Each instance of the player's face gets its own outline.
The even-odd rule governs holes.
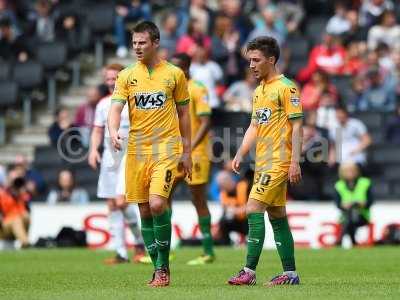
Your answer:
[[[249,66],[254,76],[258,79],[262,79],[268,76],[268,75],[271,71],[271,69],[274,65],[274,57],[265,57],[261,51],[259,50],[249,50],[247,54],[249,62]]]
[[[159,44],[159,41],[152,41],[149,33],[147,32],[135,32],[133,35],[133,49],[138,60],[142,62],[146,62],[152,60],[155,55],[156,55]]]
[[[108,88],[111,93],[114,89],[115,84],[118,73],[118,71],[114,70],[106,70],[104,74],[104,81]]]

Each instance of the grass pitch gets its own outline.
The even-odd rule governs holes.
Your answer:
[[[127,264],[115,266],[107,266],[102,263],[104,258],[109,257],[112,253],[104,251],[78,250],[73,249],[59,250],[31,250],[11,252],[0,252],[0,299],[69,299],[87,300],[94,299],[151,299],[155,300],[174,299],[219,299],[308,299],[400,299],[400,248],[382,248],[343,250],[339,249],[321,250],[296,250],[297,265],[301,280],[301,286],[283,286],[270,289],[263,287],[264,282],[281,271],[279,258],[275,251],[264,251],[257,270],[258,282],[255,287],[233,287],[226,284],[227,279],[242,267],[245,255],[245,249],[238,250],[225,248],[216,248],[217,258],[215,264],[204,266],[187,266],[185,262],[201,253],[199,248],[175,250],[176,258],[171,264],[172,281],[170,287],[157,289],[147,287],[146,283],[152,273],[152,268],[148,265]]]

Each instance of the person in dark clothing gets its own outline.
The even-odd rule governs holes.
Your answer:
[[[355,163],[350,162],[348,163],[341,163],[339,170],[339,175],[340,179],[335,183],[336,197],[336,205],[341,211],[341,232],[337,241],[337,245],[341,245],[344,236],[349,235],[353,245],[353,246],[358,244],[355,238],[356,230],[360,227],[368,224],[370,220],[370,208],[373,203],[373,196],[371,190],[371,179],[361,176],[359,168]]]
[[[394,144],[400,144],[400,101],[398,101],[397,104],[396,111],[396,115],[394,116],[387,122],[385,134],[386,138],[387,141]]]

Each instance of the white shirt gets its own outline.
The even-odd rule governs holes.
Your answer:
[[[94,120],[93,125],[98,127],[105,128],[104,137],[104,147],[108,148],[111,147],[109,138],[110,136],[107,124],[107,119],[108,115],[111,105],[111,95],[105,97],[100,100],[96,107]],[[121,115],[121,119],[119,131],[120,136],[127,138],[129,133],[129,125],[130,127],[129,116],[128,105],[125,105],[122,111]]]
[[[352,154],[351,152],[358,147],[361,142],[361,137],[367,133],[367,128],[359,119],[349,118],[347,122],[344,126],[338,123],[330,129],[329,133],[330,137],[335,143],[336,154],[336,158],[337,162],[346,162],[365,163],[366,159],[366,155],[365,151]]]
[[[209,61],[204,64],[192,63],[190,69],[190,74],[193,80],[197,80],[203,83],[207,87],[209,94],[209,103],[212,109],[213,108],[220,106],[220,100],[217,95],[216,90],[216,85],[217,81],[221,80],[223,76],[223,72],[220,66],[216,62],[212,61]]]

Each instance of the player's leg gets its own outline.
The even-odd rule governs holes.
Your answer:
[[[198,220],[200,229],[202,236],[202,243],[204,255],[196,259],[189,261],[188,264],[193,265],[198,265],[213,262],[215,257],[213,246],[213,241],[211,233],[211,218],[209,210],[207,203],[205,192],[206,188],[206,184],[201,184],[197,185],[190,185],[190,189],[192,194],[192,202],[195,207],[198,216]]]
[[[124,263],[129,262],[127,249],[125,244],[124,227],[125,226],[122,212],[117,206],[115,199],[107,199],[107,202],[109,214],[108,216],[109,222],[109,228],[113,245],[113,247],[116,252],[116,256],[110,259],[106,259],[105,262],[107,264],[113,264]]]
[[[299,278],[296,272],[296,269],[294,253],[294,243],[291,231],[288,223],[288,219],[286,213],[286,206],[271,206],[267,208],[268,216],[273,230],[275,243],[280,257],[283,269],[283,274],[277,275],[270,281],[266,285],[271,287],[271,286],[287,284],[299,284]]]
[[[250,198],[246,206],[246,211],[248,219],[249,233],[248,231],[247,249],[246,264],[244,268],[235,276],[230,279],[228,283],[232,285],[254,285],[256,282],[256,278],[255,271],[258,264],[259,260],[263,247],[265,236],[265,225],[264,216],[267,205],[263,202],[252,198]]]
[[[145,246],[153,264],[154,268],[156,268],[157,259],[158,255],[157,248],[154,231],[153,215],[152,215],[149,203],[138,203],[141,220],[141,231],[144,243]]]
[[[25,228],[23,218],[22,216],[17,216],[19,217],[16,217],[12,220],[10,222],[4,223],[5,230],[7,233],[7,231],[11,232],[14,237],[20,242],[22,248],[30,247],[29,246],[29,241],[28,234]]]

